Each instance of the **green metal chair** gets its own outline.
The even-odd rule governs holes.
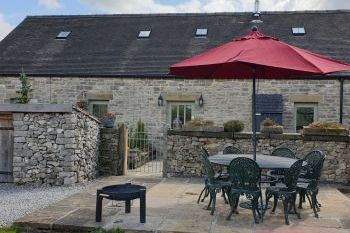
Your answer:
[[[224,154],[242,154],[242,152],[239,148],[232,146],[228,146],[224,148],[223,153]]]
[[[319,218],[318,217],[318,213],[316,213],[320,211],[320,205],[317,200],[317,195],[319,191],[318,186],[318,182],[320,178],[323,165],[325,158],[325,154],[321,151],[312,151],[305,156],[304,160],[306,164],[303,168],[304,172],[300,176],[298,180],[297,187],[297,191],[299,195],[299,208],[302,208],[302,202],[305,202],[305,195],[309,202],[310,206],[313,210],[315,217]]]
[[[283,201],[285,221],[285,224],[289,225],[288,213],[289,211],[289,203],[294,210],[294,212],[300,219],[300,215],[301,214],[297,213],[295,205],[297,191],[296,193],[296,187],[299,175],[302,168],[303,160],[298,160],[287,170],[285,175],[284,178],[284,186],[271,186],[267,188],[265,193],[266,199],[266,205],[265,210],[267,210],[268,206],[269,200],[273,195],[274,199],[274,205],[272,211],[272,213],[274,213],[276,209],[278,199],[282,199]]]
[[[210,199],[208,204],[207,209],[211,209],[211,215],[213,215],[215,210],[216,202],[216,194],[220,192],[221,191],[225,193],[226,191],[226,194],[229,190],[231,183],[217,178],[215,176],[215,172],[209,160],[208,159],[208,152],[203,148],[202,147],[201,155],[201,159],[203,163],[206,177],[205,180],[205,186],[201,192],[198,198],[197,203],[199,203],[199,201],[204,192],[205,192],[205,197],[209,195]]]
[[[272,151],[271,156],[276,156],[290,158],[296,158],[296,156],[294,152],[290,149],[285,147],[279,147],[281,148],[277,148]],[[283,179],[285,175],[286,169],[275,169],[268,172],[268,176],[272,177],[279,182],[283,182]]]
[[[258,199],[262,197],[258,184],[261,174],[261,170],[258,165],[254,160],[247,158],[243,157],[239,157],[232,160],[230,164],[228,169],[229,175],[229,179],[231,183],[231,188],[229,192],[229,201],[231,209],[226,219],[229,220],[233,213],[237,212],[237,208],[240,196],[240,195],[244,195],[251,200],[252,211],[255,223],[259,223],[259,218],[263,219],[262,218],[262,211],[260,213],[258,206]],[[261,204],[261,211],[263,209]]]

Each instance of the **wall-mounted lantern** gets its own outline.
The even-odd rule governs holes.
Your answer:
[[[161,94],[160,94],[158,98],[158,106],[163,106],[164,102],[164,100]]]
[[[202,94],[201,95],[198,100],[198,104],[201,108],[204,104],[204,100]]]

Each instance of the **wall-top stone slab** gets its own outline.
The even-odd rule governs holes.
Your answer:
[[[71,104],[0,104],[0,112],[13,112],[25,113],[29,112],[36,113],[42,112],[43,113],[71,113],[73,110],[73,105]]]
[[[77,183],[84,182],[95,178],[99,151],[99,122],[92,117],[77,109],[72,109],[72,112],[62,113],[13,113],[14,137],[14,149],[13,170],[14,182],[19,183],[38,183],[52,185],[70,185]]]

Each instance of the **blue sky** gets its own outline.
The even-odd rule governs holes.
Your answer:
[[[154,13],[199,12],[231,12],[252,11],[254,8],[254,0],[0,0],[0,40],[5,36],[28,15],[50,15],[73,14],[104,14],[141,13]],[[260,0],[260,8],[262,11],[305,10],[321,10],[344,9],[350,9],[350,0]]]

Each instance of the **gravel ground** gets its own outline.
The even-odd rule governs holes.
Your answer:
[[[78,192],[83,189],[87,185],[78,185],[74,187],[47,187],[31,185],[16,186],[16,185],[8,183],[0,183],[0,227],[4,226],[8,226],[12,224],[15,220],[28,214],[36,210],[41,209],[66,197]]]

